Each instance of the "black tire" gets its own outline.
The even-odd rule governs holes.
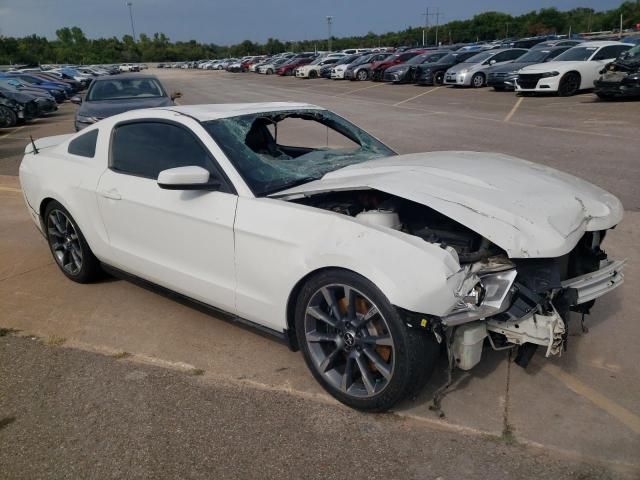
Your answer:
[[[486,78],[484,74],[482,73],[477,73],[472,76],[470,84],[472,88],[480,88],[485,86],[486,82]]]
[[[273,73],[273,69],[270,68],[266,70],[265,74],[268,75],[272,75]]]
[[[309,77],[310,79],[314,79],[318,77],[318,74],[316,70],[310,70],[309,75]]]
[[[18,120],[16,113],[11,109],[3,105],[0,105],[0,127],[3,127],[7,128],[12,127],[16,125]]]
[[[439,72],[435,72],[432,76],[433,85],[438,86],[443,85],[444,83],[444,72],[442,71],[437,71]]]
[[[558,95],[563,97],[575,95],[579,90],[581,79],[580,75],[576,72],[567,72],[562,78],[559,85],[558,90]]]
[[[356,76],[357,80],[360,81],[365,81],[369,79],[369,74],[368,70],[364,69],[359,70]]]
[[[48,244],[54,260],[64,275],[68,278],[78,283],[89,283],[97,279],[101,272],[100,263],[94,255],[81,231],[70,213],[57,201],[50,201],[45,210],[43,220]],[[57,228],[56,221],[60,225],[63,218],[67,220],[78,238],[72,239],[73,235],[66,235],[61,229]],[[67,268],[78,254],[80,258],[80,265],[78,269]],[[67,251],[66,256],[72,260],[65,266],[63,249]]]
[[[388,410],[404,398],[422,388],[433,371],[440,347],[431,334],[407,328],[399,314],[386,297],[371,281],[351,271],[334,269],[321,272],[311,277],[302,288],[297,299],[295,313],[295,324],[297,339],[307,365],[314,377],[326,391],[342,403],[359,410],[377,412]],[[322,292],[328,289],[336,293],[331,294],[335,308],[343,308],[342,319],[331,326],[309,311],[323,310],[326,318],[333,319],[337,318]],[[353,313],[349,307],[351,297],[347,300],[347,288],[353,292]],[[391,362],[381,364],[371,358],[379,353],[378,361]],[[356,311],[363,304],[366,314]],[[384,343],[370,340],[374,339],[384,339]],[[356,322],[350,323],[350,318],[356,318]],[[372,328],[375,336],[369,336]],[[321,365],[327,365],[322,372]]]
[[[615,98],[613,94],[603,92],[599,91],[595,91],[596,95],[602,100],[611,100]]]

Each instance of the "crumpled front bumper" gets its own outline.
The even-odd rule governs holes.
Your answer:
[[[513,306],[519,295],[526,295],[526,287],[517,283],[518,272],[516,268],[502,271],[485,274],[469,273],[464,281],[460,285],[457,295],[461,300],[451,313],[441,318],[443,325],[451,327],[479,320],[487,319],[508,311]],[[551,302],[557,301],[567,307],[574,307],[585,304],[609,293],[624,283],[624,268],[626,260],[614,260],[608,259],[602,261],[598,270],[562,281],[560,290],[552,292]],[[476,285],[481,285],[483,293],[481,302],[477,305],[468,303],[463,300]],[[535,309],[535,305],[528,304],[530,308],[518,306],[514,311],[520,312],[516,317],[526,317],[531,315]],[[518,320],[512,313],[511,320]]]
[[[572,291],[575,295],[575,299],[571,306],[583,304],[596,299],[610,292],[624,283],[624,274],[623,270],[626,263],[626,260],[608,260],[604,261],[599,270],[566,280],[562,282],[563,289]]]

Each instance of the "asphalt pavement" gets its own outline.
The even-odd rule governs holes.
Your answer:
[[[49,340],[7,335],[0,337],[0,477],[4,479],[131,479],[142,478],[165,479],[364,479],[560,479],[615,478],[619,475],[599,465],[590,465],[490,437],[474,436],[435,430],[416,421],[391,415],[366,415],[335,405],[275,392],[211,380],[197,371],[180,371],[146,365],[123,356],[109,356],[63,347]]]

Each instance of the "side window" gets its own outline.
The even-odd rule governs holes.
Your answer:
[[[401,55],[400,54],[399,60],[402,61],[406,61],[415,56],[415,53],[405,53]]]
[[[68,149],[68,153],[71,154],[90,158],[94,158],[98,134],[98,129],[94,129],[76,138],[69,143]]]
[[[506,56],[505,60],[514,60],[518,58],[527,52],[523,50],[511,50],[506,52],[505,51]]]
[[[282,120],[277,124],[277,130],[272,123],[267,125],[267,128],[274,144],[280,147],[290,147],[307,151],[319,149],[342,149],[350,151],[355,151],[361,146],[337,131],[319,122],[305,119],[289,117]],[[254,126],[247,137],[250,146],[254,147],[254,131],[257,125]],[[254,148],[254,151],[260,151],[266,148]]]
[[[111,168],[119,172],[144,177],[155,180],[160,172],[166,169],[184,166],[201,166],[213,173],[213,164],[208,154],[192,134],[184,128],[174,125],[158,122],[137,122],[117,126],[114,130],[111,146]]]
[[[612,46],[607,46],[600,49],[593,58],[593,60],[603,60],[616,58],[622,52],[628,48],[622,45],[614,45]]]

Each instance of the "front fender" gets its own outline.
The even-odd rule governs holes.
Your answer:
[[[265,324],[271,328],[281,331],[286,328],[286,307],[291,293],[298,282],[310,273],[322,269],[334,267],[354,271],[376,284],[392,304],[407,310],[440,316],[449,311],[456,301],[454,293],[459,282],[460,265],[447,251],[434,244],[396,230],[362,224],[351,217],[311,207],[274,199],[257,199],[239,198],[235,228],[236,249],[237,305],[239,316]]]

